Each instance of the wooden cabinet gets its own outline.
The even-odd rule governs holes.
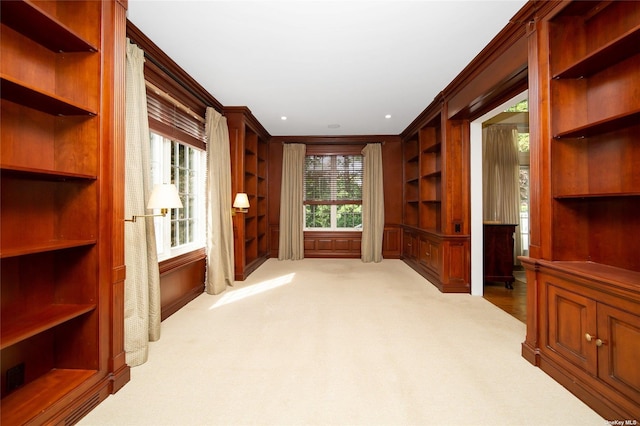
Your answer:
[[[425,231],[418,228],[409,227],[405,226],[403,232],[403,243],[402,260],[427,279],[442,292],[468,292],[469,272],[468,267],[469,263],[469,241],[464,235],[460,237]]]
[[[0,194],[1,347],[1,424],[74,423],[109,394],[127,382],[130,373],[124,362],[122,323],[123,319],[122,303],[124,276],[123,247],[123,205],[114,192],[115,175],[122,172],[123,129],[120,125],[124,111],[123,96],[110,94],[123,91],[124,67],[124,45],[125,10],[120,3],[91,1],[51,2],[10,1],[1,3],[1,156],[2,190]]]
[[[468,188],[468,151],[463,142],[462,131],[463,123],[455,123],[446,119],[446,108],[443,100],[436,100],[403,134],[404,195],[403,210],[403,225],[404,229],[403,259],[443,292],[470,292],[470,239],[468,233],[468,196],[463,188]]]
[[[639,350],[640,274],[640,226],[640,147],[637,136],[640,131],[640,74],[640,3],[634,1],[596,2],[572,1],[545,4],[545,11],[530,28],[529,45],[530,103],[539,107],[531,116],[531,259],[523,258],[529,284],[527,336],[523,346],[523,356],[549,373],[606,418],[640,419],[640,375],[636,358]]]
[[[640,351],[640,299],[634,288],[616,282],[616,271],[594,264],[586,268],[578,262],[557,262],[539,260],[533,265],[527,262],[529,270],[536,269],[535,276],[541,303],[547,307],[538,313],[542,328],[539,338],[540,366],[575,393],[580,396],[607,419],[640,419],[640,372],[638,368],[637,355]],[[640,274],[635,274],[634,279],[640,279]]]
[[[269,257],[267,203],[267,182],[268,134],[265,130],[246,107],[229,107],[224,110],[227,118],[231,145],[230,150],[232,162],[232,188],[233,196],[240,191],[247,194],[250,205],[248,212],[234,214],[234,238],[235,280],[243,280]]]
[[[493,281],[504,282],[507,288],[513,288],[512,284],[515,280],[513,275],[514,259],[514,234],[516,225],[512,224],[503,224],[485,223],[483,226],[483,244],[484,248],[483,257],[484,259],[483,264],[484,268],[483,275],[485,281]]]

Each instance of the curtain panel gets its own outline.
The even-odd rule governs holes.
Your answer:
[[[127,272],[125,281],[124,316],[124,326],[126,362],[131,366],[137,366],[147,361],[149,342],[160,339],[161,305],[159,271],[153,218],[146,218],[138,221],[125,223],[125,263]],[[150,144],[144,75],[144,52],[127,39],[126,68],[126,126],[125,149],[125,217],[145,214],[151,188]]]
[[[362,225],[361,260],[364,262],[382,262],[384,226],[384,201],[383,178],[383,168],[381,148],[381,143],[367,144],[362,151],[364,157],[363,166],[362,207]]]
[[[306,148],[305,144],[284,144],[283,151],[280,214],[279,239],[279,247],[278,260],[299,260],[304,258],[304,211],[303,207],[304,191],[304,169]]]
[[[206,208],[207,230],[206,243],[207,265],[205,289],[208,294],[218,294],[234,284],[234,249],[232,217],[232,204],[230,146],[227,122],[226,118],[209,106],[206,111],[207,161]]]
[[[516,224],[514,256],[521,255],[520,216],[519,163],[518,148],[518,134],[517,127],[513,125],[491,125],[483,130],[483,220],[508,224]]]

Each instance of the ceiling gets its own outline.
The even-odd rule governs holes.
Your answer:
[[[525,0],[477,1],[392,0],[376,1],[359,0],[335,1],[296,0],[282,1],[171,1],[129,0],[128,19],[224,106],[247,106],[270,134],[275,136],[334,135],[369,135],[400,134],[497,34],[526,2]]]

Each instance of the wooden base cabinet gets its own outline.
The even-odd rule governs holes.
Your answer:
[[[540,307],[532,316],[538,319],[540,326],[536,344],[534,339],[529,339],[523,345],[523,354],[592,407],[607,419],[629,419],[640,420],[640,364],[637,359],[640,352],[640,297],[636,288],[622,285],[613,281],[615,271],[611,271],[611,281],[605,279],[606,274],[599,265],[592,265],[594,272],[599,273],[602,278],[597,279],[584,272],[585,265],[581,264],[576,269],[576,262],[545,262],[522,258],[528,275],[527,281],[535,284],[536,296],[540,302]],[[636,278],[640,283],[640,274]]]
[[[410,227],[405,227],[403,233],[403,245],[402,260],[427,279],[443,293],[470,293],[469,243],[468,238],[464,236],[459,237],[434,233]]]

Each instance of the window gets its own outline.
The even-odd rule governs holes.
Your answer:
[[[305,218],[305,229],[310,230],[350,230],[361,229],[362,221],[362,155],[307,155],[305,161],[304,196]]]
[[[159,260],[164,260],[203,247],[205,243],[205,207],[204,203],[205,195],[205,185],[206,155],[205,151],[170,139],[151,131],[152,184],[169,183],[176,185],[183,205],[183,209],[172,209],[166,217],[155,217],[156,240]]]

